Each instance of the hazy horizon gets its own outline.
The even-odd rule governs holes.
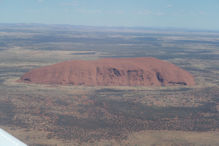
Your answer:
[[[0,26],[7,25],[14,26],[12,25],[26,26],[52,26],[59,27],[60,25],[60,29],[63,26],[76,27],[92,28],[96,28],[97,30],[102,28],[103,29],[120,29],[137,30],[143,30],[166,31],[178,31],[198,32],[219,32],[219,29],[214,29],[196,28],[192,28],[174,27],[165,27],[141,26],[113,26],[93,25],[84,25],[66,24],[60,24],[56,23],[52,24],[42,23],[0,23]]]

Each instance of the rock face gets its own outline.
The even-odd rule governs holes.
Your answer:
[[[105,58],[107,59],[91,60],[93,61],[77,60],[67,61],[60,63],[35,69],[32,70],[25,74],[21,77],[20,81],[24,82],[44,84],[51,84],[74,85],[100,86],[157,86],[180,85],[188,85],[190,86],[195,84],[194,80],[191,74],[184,70],[178,67],[173,64],[153,58],[117,58],[119,59]]]

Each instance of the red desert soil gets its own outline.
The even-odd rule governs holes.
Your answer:
[[[184,70],[168,62],[153,58],[104,58],[106,59],[92,60],[88,61],[82,60],[77,60],[67,61],[35,69],[34,69],[23,75],[19,81],[24,82],[44,84],[51,84],[74,85],[100,86],[157,86],[180,85],[188,85],[190,86],[195,84],[194,79],[191,74]]]

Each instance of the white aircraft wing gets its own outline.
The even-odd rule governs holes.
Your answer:
[[[16,138],[8,133],[2,129],[0,127],[0,146],[27,146],[27,145]]]

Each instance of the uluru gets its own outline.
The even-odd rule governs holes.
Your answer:
[[[145,58],[108,58],[93,60],[75,60],[67,61],[31,70],[23,75],[19,81],[22,82],[42,84],[50,84],[73,85],[98,86],[161,86],[182,85],[186,85],[191,86],[195,84],[193,76],[188,72],[182,69],[171,63],[154,58],[149,57]]]

